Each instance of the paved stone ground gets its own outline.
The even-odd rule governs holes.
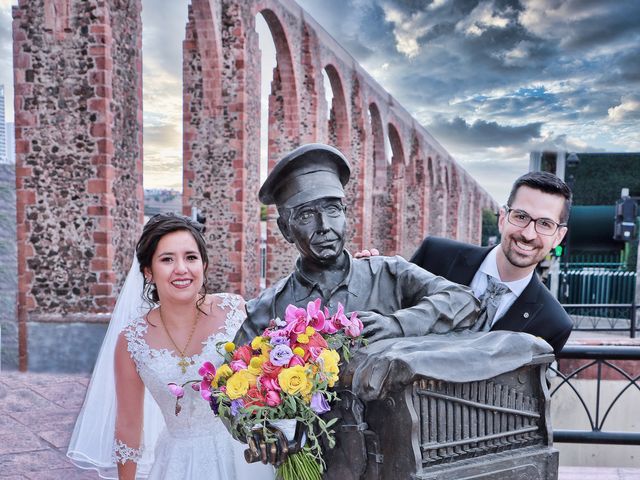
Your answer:
[[[77,469],[68,460],[65,455],[77,413],[81,407],[89,380],[86,374],[70,375],[35,373],[0,372],[0,479],[5,480],[31,479],[36,480],[94,480],[99,478],[96,473]],[[614,468],[561,467],[559,480],[640,480],[640,469]]]

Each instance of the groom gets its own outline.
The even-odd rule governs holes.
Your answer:
[[[319,144],[308,144],[295,149],[278,162],[260,189],[259,197],[263,204],[276,204],[279,213],[278,226],[285,239],[295,245],[300,254],[292,273],[247,303],[247,317],[235,338],[235,344],[245,344],[264,331],[272,318],[283,318],[286,307],[291,304],[303,307],[319,297],[332,313],[340,302],[347,313],[356,311],[364,325],[363,335],[373,342],[383,339],[441,333],[472,326],[478,314],[478,303],[469,289],[434,275],[399,257],[379,256],[355,260],[344,247],[347,228],[344,186],[350,179],[350,165],[342,153],[330,146]],[[338,429],[337,444],[329,455],[347,455],[343,447],[359,445],[364,452],[364,432],[366,425],[358,418],[351,418],[351,425],[345,418]],[[366,465],[366,458],[351,458],[346,462],[328,462],[327,478],[335,478],[352,473],[357,479]],[[332,464],[351,465],[350,472],[332,472]],[[354,400],[348,402],[358,417]]]

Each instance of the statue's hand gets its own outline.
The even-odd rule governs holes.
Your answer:
[[[288,440],[282,431],[276,427],[272,426],[267,427],[271,432],[272,436],[270,440],[266,440],[261,429],[254,429],[247,438],[248,448],[244,451],[245,460],[249,463],[260,461],[265,464],[271,464],[278,467],[284,463],[288,456],[301,450],[304,444],[305,438],[305,430],[303,422],[297,422],[293,440]]]
[[[362,251],[358,251],[354,253],[354,258],[358,259],[363,258],[367,258],[372,256],[376,256],[380,255],[379,249],[373,248],[369,250],[367,249],[363,249]]]
[[[403,336],[403,332],[399,324],[395,318],[389,316],[385,316],[371,311],[363,311],[357,313],[364,326],[363,333],[364,337],[373,342],[384,339],[401,337]]]

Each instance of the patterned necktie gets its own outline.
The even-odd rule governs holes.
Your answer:
[[[493,320],[504,295],[510,292],[509,288],[494,277],[487,275],[488,283],[485,292],[480,296],[479,300],[481,301],[480,308],[480,314],[476,323],[473,329],[475,331],[489,331],[491,328]]]

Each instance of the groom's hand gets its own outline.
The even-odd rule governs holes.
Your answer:
[[[394,317],[386,316],[370,311],[363,311],[357,313],[364,326],[363,335],[371,342],[389,338],[397,338],[403,336],[403,332],[398,322]]]

